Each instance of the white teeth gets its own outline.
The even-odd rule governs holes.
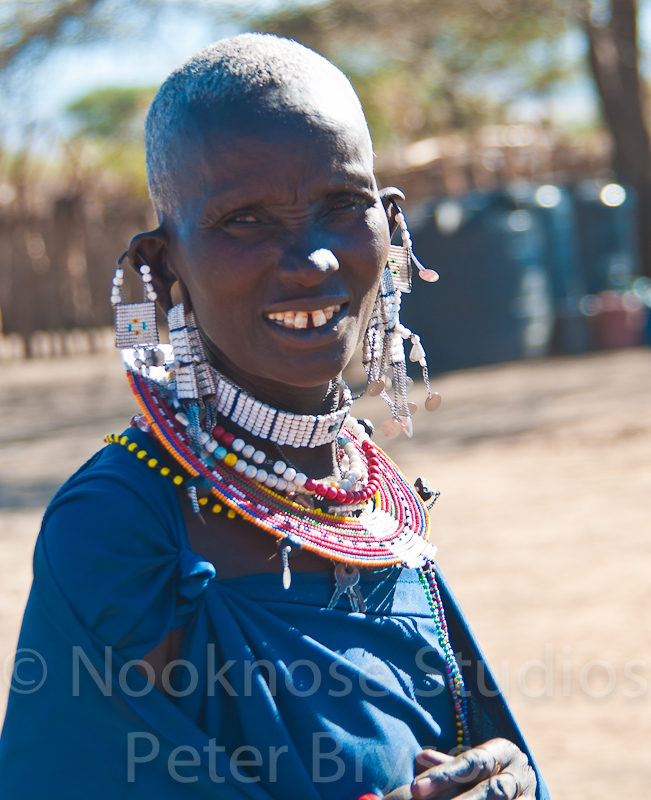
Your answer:
[[[311,315],[313,327],[321,327],[337,313],[341,310],[341,305],[330,306],[312,312],[294,311],[271,313],[266,315],[267,318],[284,327],[299,329],[306,329],[308,325],[308,321]]]

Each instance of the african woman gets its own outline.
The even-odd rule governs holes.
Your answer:
[[[392,407],[388,433],[411,432],[410,409],[405,400],[404,340],[425,366],[418,338],[398,320],[400,290],[407,290],[411,266],[432,278],[414,259],[397,189],[379,192],[374,175],[371,138],[358,100],[346,77],[328,61],[294,42],[264,35],[242,35],[209,46],[172,73],[154,99],[146,124],[148,182],[160,226],[134,238],[112,284],[119,342],[140,413],[62,487],[46,512],[35,555],[35,576],[18,647],[39,655],[18,663],[0,749],[0,794],[12,800],[150,798],[356,800],[365,794],[400,799],[548,797],[524,743],[452,596],[435,567],[426,504],[373,441],[371,427],[356,419],[341,373],[362,341],[370,387]],[[125,303],[122,292],[127,262],[144,280],[144,303]],[[158,346],[154,302],[168,314],[171,347]],[[386,392],[387,373],[393,373],[394,397]],[[390,246],[393,231],[401,234],[402,245]]]

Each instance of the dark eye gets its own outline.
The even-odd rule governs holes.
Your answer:
[[[237,214],[230,218],[225,221],[225,224],[230,224],[234,223],[239,224],[247,224],[256,223],[260,221],[254,214],[250,213],[240,213],[242,214]]]
[[[364,211],[370,207],[372,203],[368,198],[358,195],[346,195],[336,199],[332,206],[333,210],[338,211]]]

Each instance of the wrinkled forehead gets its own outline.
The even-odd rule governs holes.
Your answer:
[[[205,168],[207,162],[217,150],[222,154],[228,153],[229,145],[244,140],[251,142],[258,139],[268,145],[270,140],[291,141],[300,149],[307,149],[319,142],[330,141],[334,147],[348,152],[373,172],[373,148],[367,124],[359,100],[347,81],[322,80],[318,78],[272,88],[259,95],[230,98],[216,98],[193,103],[184,109],[175,144],[179,170],[187,175],[192,166]]]

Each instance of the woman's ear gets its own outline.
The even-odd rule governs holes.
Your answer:
[[[148,265],[151,270],[153,288],[157,293],[159,306],[166,312],[172,307],[173,303],[171,295],[172,288],[178,279],[168,264],[169,243],[167,235],[162,225],[155,230],[138,234],[131,240],[128,250],[124,253],[120,260],[126,258],[130,266],[138,273],[141,265]]]
[[[394,234],[398,226],[396,217],[400,210],[398,205],[398,201],[405,201],[405,196],[401,190],[396,187],[386,187],[380,191],[380,196],[386,211],[390,229],[391,237]]]

